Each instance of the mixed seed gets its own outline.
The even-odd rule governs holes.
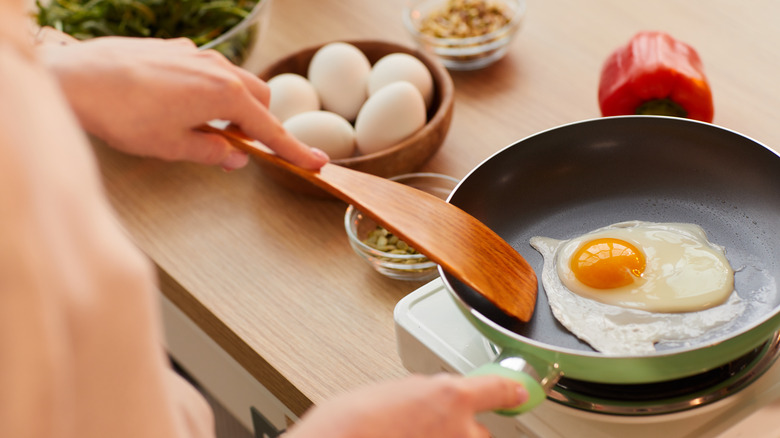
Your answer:
[[[421,21],[420,32],[439,38],[466,38],[484,35],[500,29],[511,21],[512,15],[506,6],[497,2],[486,0],[448,0],[446,6],[439,10],[433,12]]]
[[[399,255],[415,255],[420,253],[398,237],[383,227],[378,226],[368,234],[367,238],[362,241],[367,245],[382,252]],[[427,258],[420,259],[406,260],[403,263],[413,264],[427,262]]]

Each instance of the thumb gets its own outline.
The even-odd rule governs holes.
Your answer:
[[[471,394],[473,402],[472,408],[476,412],[514,408],[526,402],[529,398],[529,393],[523,385],[513,380],[504,377],[491,375],[469,377],[462,380],[465,390]]]

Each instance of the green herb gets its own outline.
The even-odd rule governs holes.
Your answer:
[[[185,37],[189,38],[198,46],[204,45],[215,39],[247,17],[259,0],[185,0],[179,1],[157,0],[53,0],[45,7],[40,0],[36,0],[38,11],[36,18],[39,25],[53,27],[81,40],[104,36],[150,37],[162,38]],[[250,28],[245,35],[237,36],[236,42],[240,47],[223,47],[223,53],[231,59],[244,55],[245,47],[252,41],[251,34],[255,30]]]

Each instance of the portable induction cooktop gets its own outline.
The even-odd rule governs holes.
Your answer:
[[[735,437],[767,438],[780,436],[780,362],[775,361],[780,354],[780,334],[776,333],[765,343],[732,362],[702,374],[667,382],[637,385],[612,385],[578,381],[562,377],[543,403],[532,411],[516,417],[506,417],[491,413],[480,414],[480,419],[490,430],[494,438],[621,437],[643,438],[648,437],[680,438]],[[496,347],[479,333],[459,310],[441,280],[437,278],[404,298],[397,305],[394,313],[399,354],[405,367],[412,372],[430,374],[444,371],[465,374],[479,366],[492,361],[499,353]]]

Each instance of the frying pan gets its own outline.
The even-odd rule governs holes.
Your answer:
[[[654,116],[627,116],[593,119],[557,127],[520,140],[489,157],[463,178],[447,200],[476,217],[512,245],[541,275],[543,263],[541,255],[528,244],[533,235],[567,239],[610,224],[632,220],[694,223],[703,227],[710,241],[725,247],[727,258],[735,270],[735,291],[751,305],[722,335],[690,340],[689,345],[657,346],[655,353],[641,356],[608,356],[594,350],[559,324],[550,310],[541,282],[534,317],[526,324],[506,316],[484,298],[439,268],[444,283],[466,317],[502,351],[495,364],[488,364],[476,373],[524,373],[519,376],[541,400],[560,375],[587,382],[618,384],[638,384],[668,381],[705,372],[734,360],[763,344],[780,326],[780,299],[775,281],[780,277],[780,156],[767,147],[739,133],[710,124],[685,119]],[[531,402],[514,413],[533,408]]]

